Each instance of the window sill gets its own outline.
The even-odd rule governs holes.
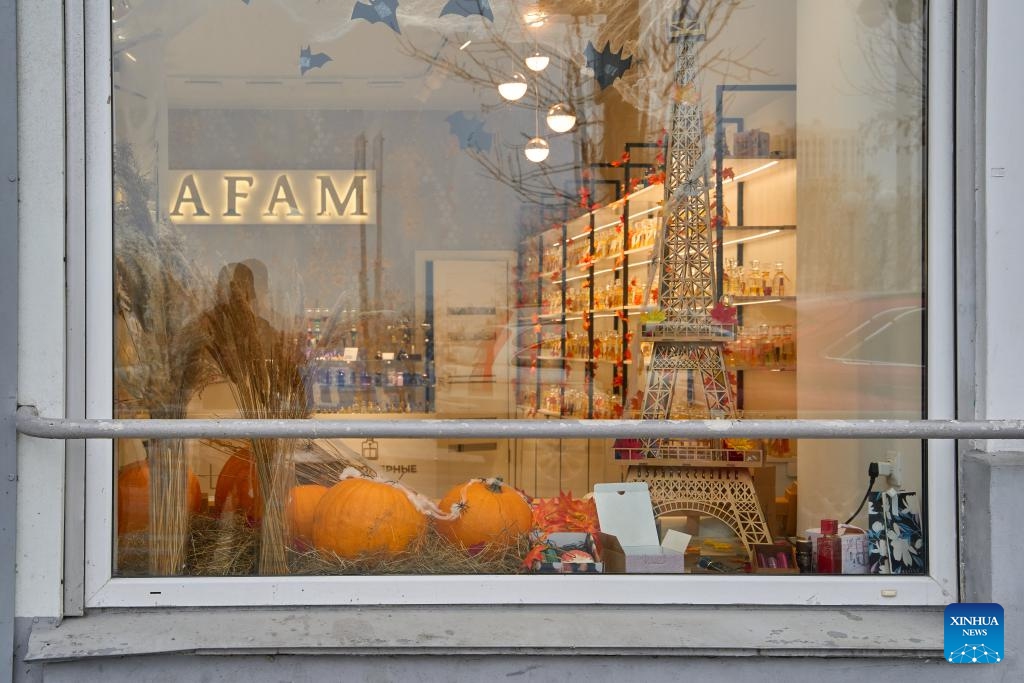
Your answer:
[[[382,655],[583,654],[594,655],[883,657],[942,658],[942,608],[834,608],[613,606],[453,606],[449,607],[370,607],[259,609],[148,609],[92,611],[83,617],[65,619],[58,627],[40,623],[31,633],[25,661],[58,661],[160,654],[329,654]]]

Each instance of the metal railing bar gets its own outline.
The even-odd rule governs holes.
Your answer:
[[[397,420],[335,419],[255,420],[237,419],[73,419],[42,417],[33,406],[20,406],[15,417],[18,433],[29,436],[52,439],[193,438],[440,438],[550,438],[554,439],[589,438],[766,438],[869,439],[896,438],[919,439],[1024,439],[1024,420],[957,421],[953,420],[862,420],[798,419],[757,420],[640,420],[420,419]]]

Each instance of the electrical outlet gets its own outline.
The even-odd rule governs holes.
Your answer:
[[[889,471],[887,475],[891,486],[898,489],[902,486],[902,474],[900,453],[897,451],[887,451],[885,455]]]

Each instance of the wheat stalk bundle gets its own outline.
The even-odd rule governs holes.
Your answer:
[[[190,398],[212,378],[209,365],[204,361],[205,335],[199,320],[208,296],[206,281],[187,257],[182,242],[171,226],[155,225],[149,215],[146,177],[138,172],[130,147],[118,147],[115,156],[115,182],[118,200],[115,209],[115,276],[117,324],[115,333],[117,356],[115,379],[119,416],[138,416],[139,412],[151,418],[176,419],[185,417]],[[161,439],[146,442],[149,475],[148,562],[151,575],[168,575],[182,572],[189,529],[188,488],[188,464],[183,440]]]
[[[216,305],[203,316],[207,334],[207,351],[227,380],[241,416],[247,419],[300,419],[310,415],[304,380],[305,341],[297,326],[286,323],[278,328],[256,313],[251,269],[241,263],[228,265],[221,274]],[[294,483],[293,441],[285,439],[253,439],[251,450],[264,507],[261,526],[258,566],[260,574],[287,574],[286,548],[289,538],[285,514],[288,494]]]

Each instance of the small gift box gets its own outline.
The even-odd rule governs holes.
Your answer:
[[[603,568],[602,563],[592,535],[588,533],[572,532],[555,532],[548,535],[545,541],[545,547],[538,558],[532,561],[531,570],[537,573],[601,573]]]

